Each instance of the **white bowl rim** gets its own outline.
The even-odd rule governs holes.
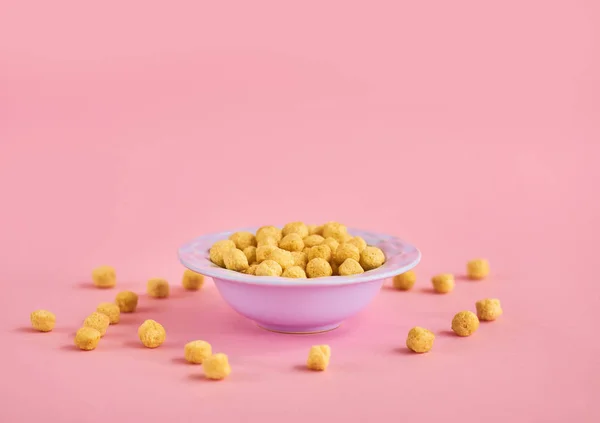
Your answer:
[[[228,239],[230,235],[236,232],[245,231],[255,233],[260,226],[256,226],[206,234],[196,238],[182,245],[178,251],[180,262],[187,268],[202,275],[231,282],[257,285],[298,287],[303,286],[332,286],[354,284],[386,279],[405,272],[413,268],[420,262],[421,254],[417,248],[395,236],[356,229],[348,227],[348,232],[354,236],[360,236],[366,240],[368,244],[381,248],[386,256],[386,262],[379,268],[355,275],[345,276],[334,276],[314,278],[261,277],[238,272],[219,267],[209,260],[208,251],[213,243],[220,240]]]

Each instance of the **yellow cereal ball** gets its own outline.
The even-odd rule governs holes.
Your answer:
[[[322,235],[323,231],[323,225],[307,225],[309,231],[309,235]]]
[[[347,243],[355,245],[358,249],[360,253],[361,252],[367,247],[367,243],[366,242],[363,238],[359,236],[355,236],[348,240]]]
[[[114,268],[110,266],[102,266],[95,268],[92,272],[92,279],[95,286],[101,288],[113,288],[116,284],[116,273]]]
[[[159,278],[153,278],[147,281],[147,293],[150,297],[157,298],[168,298],[170,291],[170,287],[168,283],[165,279]]]
[[[186,269],[183,274],[182,281],[182,286],[187,290],[199,290],[203,286],[204,280],[204,276],[189,269]]]
[[[120,319],[120,310],[118,306],[113,303],[106,302],[99,304],[96,311],[105,315],[109,318],[110,325],[119,323]]]
[[[304,248],[304,242],[300,235],[296,233],[290,233],[282,238],[282,239],[279,243],[279,247],[284,250],[292,252],[301,252]]]
[[[85,326],[77,330],[74,341],[76,346],[82,350],[88,351],[93,350],[97,347],[101,337],[101,333],[97,330],[91,327]]]
[[[265,238],[261,238],[257,243],[257,247],[267,246],[271,246],[278,247],[278,243],[279,243],[276,238],[272,237],[263,237]]]
[[[341,265],[346,259],[351,258],[359,262],[361,255],[358,249],[355,245],[347,243],[341,243],[333,256],[333,260],[336,264]]]
[[[229,239],[233,241],[238,249],[243,250],[250,246],[256,246],[257,241],[254,235],[250,232],[240,231],[242,232],[237,232],[231,235]]]
[[[43,332],[48,332],[52,331],[55,326],[56,318],[54,314],[46,310],[36,310],[30,314],[30,319],[32,327],[36,330]]]
[[[266,260],[259,264],[255,271],[255,276],[281,276],[283,271],[280,264],[273,260]]]
[[[283,278],[284,277],[293,278],[306,278],[306,274],[304,270],[299,266],[292,266],[288,268],[282,273]]]
[[[469,311],[461,311],[454,316],[451,327],[454,332],[459,336],[466,337],[471,335],[478,329],[479,325],[479,321],[477,317],[473,312]]]
[[[256,238],[259,243],[262,239],[272,237],[270,238],[274,238],[278,243],[282,237],[282,230],[274,226],[263,226],[257,230]]]
[[[393,279],[393,288],[404,291],[412,289],[416,281],[416,273],[412,269],[402,274],[396,275]]]
[[[500,300],[496,299],[484,299],[476,302],[476,306],[477,316],[479,320],[488,321],[493,321],[504,313],[501,307]]]
[[[307,368],[311,370],[318,371],[324,371],[328,366],[330,361],[331,355],[331,348],[327,345],[319,345],[317,346],[313,346],[310,348],[307,360]]]
[[[309,248],[322,244],[325,239],[321,235],[315,234],[307,236],[303,239],[304,245],[305,247],[309,247]]]
[[[203,362],[203,367],[204,373],[206,378],[214,380],[221,380],[227,377],[231,372],[231,368],[228,361],[228,357],[222,353],[217,353],[206,358]]]
[[[249,246],[244,249],[243,252],[246,256],[249,265],[255,262],[256,262],[256,252],[257,248],[254,246]]]
[[[271,257],[274,251],[278,250],[278,246],[266,245],[265,246],[261,246],[257,248],[256,253],[256,260],[259,264],[263,261],[271,259]]]
[[[490,270],[488,261],[484,259],[477,259],[467,262],[467,274],[470,279],[478,280],[483,279],[488,276]]]
[[[367,271],[372,270],[379,267],[383,265],[385,261],[385,256],[382,250],[376,247],[372,246],[367,246],[360,254],[360,263],[364,270]]]
[[[240,272],[245,271],[249,266],[248,260],[244,252],[236,248],[229,250],[225,252],[223,257],[225,266],[227,269]]]
[[[292,252],[292,255],[294,259],[294,266],[298,266],[302,268],[304,270],[308,261],[308,258],[306,253],[302,252]]]
[[[309,233],[307,225],[302,222],[292,222],[285,225],[282,231],[283,236],[293,233],[299,234],[301,238],[306,238],[309,234]]]
[[[339,266],[333,261],[330,262],[330,263],[332,270],[332,275],[337,276],[339,275]]]
[[[364,273],[364,271],[360,265],[359,262],[351,258],[347,258],[340,266],[339,264],[338,272],[340,276],[345,276]]]
[[[224,256],[223,258],[225,252],[231,249],[236,248],[236,246],[234,242],[228,239],[229,240],[222,240],[215,242],[212,246],[209,251],[209,257],[211,261],[215,264],[220,267],[225,267],[224,260]]]
[[[135,312],[137,307],[138,301],[138,296],[136,293],[129,291],[123,291],[118,293],[116,297],[115,302],[119,308],[122,313],[130,313]]]
[[[322,244],[323,245],[318,245],[310,248],[307,255],[308,261],[312,260],[316,258],[321,258],[327,261],[331,261],[332,257],[331,249],[328,245]]]
[[[306,269],[306,273],[309,278],[326,277],[332,275],[332,269],[330,264],[325,259],[321,258],[314,258],[308,262]]]
[[[330,237],[329,238],[325,238],[322,244],[328,245],[330,248],[332,252],[332,254],[335,254],[339,246],[339,242],[335,239]]]
[[[305,247],[302,252],[306,254],[308,257],[308,254],[310,250],[310,248],[309,247]]]
[[[256,269],[258,268],[259,264],[255,263],[251,265],[246,269],[247,270],[243,272],[250,275],[255,275],[256,273]]]
[[[102,313],[98,312],[94,312],[87,317],[86,318],[83,323],[83,327],[90,327],[95,329],[99,332],[101,336],[104,336],[110,323],[110,320],[108,316]]]
[[[294,258],[290,252],[282,249],[278,249],[273,251],[271,255],[271,260],[276,261],[282,268],[284,270],[294,265]]]
[[[428,330],[421,327],[414,327],[409,331],[406,342],[406,346],[411,350],[417,353],[422,353],[430,351],[433,345],[435,337],[434,333]]]
[[[455,284],[454,277],[452,274],[440,274],[433,277],[431,281],[435,292],[440,293],[447,293],[451,292],[454,288]]]
[[[337,222],[328,222],[323,227],[323,237],[326,238],[331,237],[335,239],[339,242],[344,242],[349,239],[349,235],[347,232],[346,226],[341,224]]]
[[[153,320],[146,320],[139,326],[138,331],[138,335],[140,340],[145,347],[150,348],[156,348],[164,342],[166,338],[166,332],[163,326],[159,323]]]
[[[198,340],[187,343],[184,348],[184,352],[185,360],[190,363],[197,364],[202,364],[205,359],[212,355],[212,346],[207,342],[201,340]]]

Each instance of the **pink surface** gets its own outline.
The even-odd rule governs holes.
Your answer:
[[[212,421],[224,422],[385,421],[536,422],[599,421],[600,351],[597,323],[600,292],[597,276],[600,158],[600,10],[598,1],[437,1],[430,2],[387,1],[356,2],[316,1],[128,2],[21,2],[5,1],[0,7],[0,281],[1,285],[0,421],[5,422]],[[90,268],[106,262],[118,268],[119,286],[143,292],[147,278],[164,275],[177,287],[182,270],[175,254],[180,244],[203,233],[234,227],[300,219],[312,222],[336,219],[355,227],[396,234],[415,244],[423,253],[417,288],[407,294],[384,289],[367,310],[332,333],[301,338],[264,332],[226,307],[210,281],[202,292],[188,294],[174,287],[173,298],[164,301],[141,298],[140,311],[112,328],[94,353],[74,351],[71,336],[86,315],[117,292],[88,289]],[[229,380],[213,384],[201,379],[201,368],[182,363],[183,343],[200,338],[229,355],[233,371]],[[484,324],[473,337],[462,340],[447,333],[453,314],[486,297],[500,297],[506,314],[496,323]],[[428,278],[436,272],[462,272],[467,259],[477,256],[490,258],[494,276],[483,282],[459,281],[453,294],[438,297],[428,291]],[[160,321],[168,332],[167,342],[157,350],[140,349],[135,329],[146,317]],[[438,333],[432,353],[409,355],[403,347],[407,331],[416,324]],[[333,352],[331,367],[323,374],[301,370],[310,345],[329,342]],[[29,312],[44,307],[57,313],[57,330],[46,335],[28,331]]]

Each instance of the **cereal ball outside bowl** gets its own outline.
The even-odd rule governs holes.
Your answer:
[[[257,235],[258,227],[244,228],[201,236],[181,246],[179,250],[179,259],[185,267],[195,272],[212,278],[220,294],[229,306],[264,329],[286,333],[315,333],[335,329],[345,320],[366,308],[379,292],[384,280],[408,271],[417,265],[422,255],[418,249],[394,236],[349,228],[339,224],[329,224],[326,235],[346,240],[350,237],[359,237],[368,245],[357,258],[354,253],[351,261],[341,268],[348,275],[310,277],[309,264],[306,265],[308,278],[300,277],[284,277],[299,269],[289,266],[290,271],[284,276],[285,269],[272,256],[274,251],[284,251],[292,256],[288,250],[256,248],[257,261],[270,260],[261,267],[260,263],[249,273],[229,270],[211,261],[209,251],[216,242],[227,240],[235,233],[246,232],[257,234],[256,239],[273,236],[282,227],[264,226]],[[304,225],[294,224],[287,227],[285,236],[295,232],[304,235]],[[364,272],[357,273],[365,262]],[[295,267],[299,251],[293,261]]]

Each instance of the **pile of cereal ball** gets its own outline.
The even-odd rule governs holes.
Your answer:
[[[230,270],[258,276],[281,276],[291,278],[312,278],[332,276],[345,276],[358,274],[381,267],[385,262],[385,256],[382,250],[374,246],[369,246],[363,238],[349,234],[345,225],[335,222],[329,222],[320,226],[306,224],[302,222],[287,223],[282,229],[272,226],[263,226],[254,234],[250,232],[236,232],[226,240],[217,241],[209,250],[210,260],[216,265]]]

